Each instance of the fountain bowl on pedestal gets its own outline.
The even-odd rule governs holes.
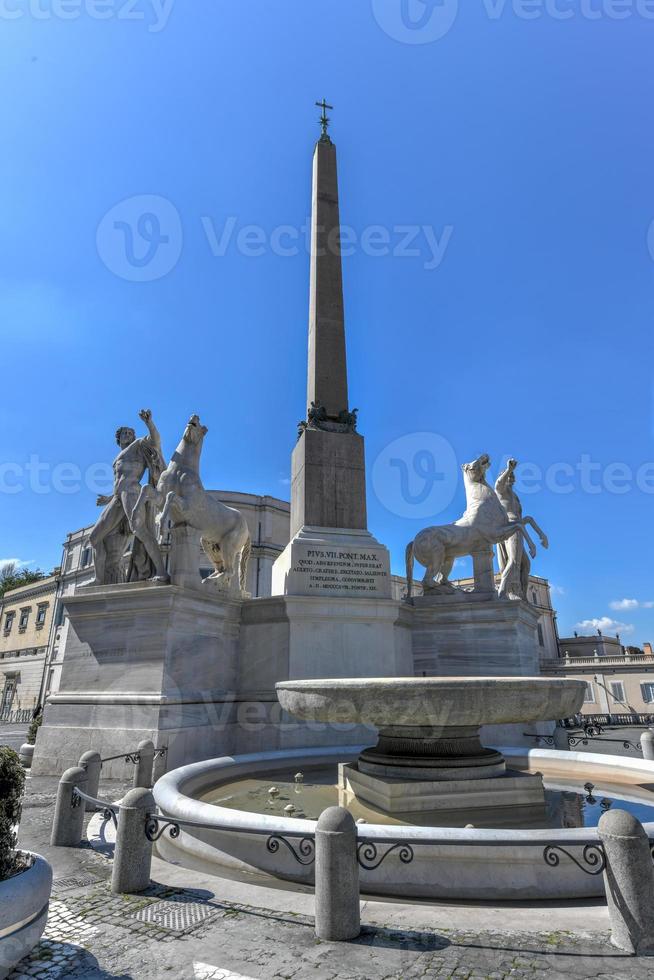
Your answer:
[[[585,683],[561,678],[519,677],[369,678],[288,681],[276,684],[278,698],[284,710],[305,721],[340,724],[353,723],[375,726],[378,730],[378,744],[363,751],[356,762],[340,765],[340,788],[389,813],[406,813],[429,810],[456,810],[495,806],[531,806],[545,803],[542,776],[508,770],[501,752],[481,745],[479,730],[482,725],[546,721],[573,716],[583,703]]]

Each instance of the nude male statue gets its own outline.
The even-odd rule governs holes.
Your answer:
[[[105,507],[90,535],[90,543],[94,551],[95,575],[94,585],[107,585],[107,539],[125,520],[136,539],[142,544],[154,570],[152,581],[165,583],[171,581],[165,569],[164,558],[143,511],[133,519],[133,511],[141,490],[141,480],[147,469],[151,483],[156,484],[166,465],[162,455],[160,435],[152,419],[152,412],[147,408],[138,413],[148,430],[148,435],[138,439],[132,427],[121,427],[115,432],[120,451],[113,464],[114,476],[114,490],[112,495],[98,495],[97,504]]]
[[[501,574],[501,580],[498,590],[499,598],[527,599],[529,578],[531,567],[530,559],[525,550],[523,541],[517,534],[498,545],[498,558]],[[510,520],[515,521],[523,519],[522,505],[514,489],[517,460],[509,458],[506,469],[498,476],[495,485],[495,490]],[[527,517],[524,521],[530,524],[539,536],[543,547],[548,548],[548,540],[533,518]]]

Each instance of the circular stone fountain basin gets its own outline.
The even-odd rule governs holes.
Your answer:
[[[495,901],[522,901],[589,898],[604,895],[602,875],[591,861],[598,839],[596,827],[510,830],[368,824],[358,827],[358,834],[383,854],[398,843],[412,846],[416,857],[408,864],[399,859],[397,849],[376,869],[361,868],[361,886],[363,894],[446,900]],[[272,885],[276,878],[311,886],[315,869],[311,853],[305,858],[299,848],[303,838],[312,840],[317,825],[314,820],[241,812],[204,801],[221,786],[243,778],[265,778],[282,767],[292,772],[356,759],[361,745],[288,750],[209,760],[175,769],[158,780],[153,791],[158,806],[168,817],[199,822],[201,828],[184,827],[176,838],[165,832],[155,845],[159,856],[183,866],[219,876],[242,876],[250,882],[253,875],[270,875],[261,881]],[[542,771],[550,780],[561,779],[621,786],[624,797],[654,800],[645,787],[654,785],[654,762],[590,753],[505,747],[501,750],[514,766]],[[645,824],[646,832],[654,839],[654,823]],[[280,839],[290,843],[302,861]]]

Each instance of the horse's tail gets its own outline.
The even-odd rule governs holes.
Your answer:
[[[240,563],[240,588],[243,593],[246,589],[248,564],[251,552],[251,540],[249,532],[246,541],[241,552]]]
[[[412,598],[413,577],[414,559],[414,542],[412,541],[407,545],[405,554],[407,587],[407,600]]]

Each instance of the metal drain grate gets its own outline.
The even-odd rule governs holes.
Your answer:
[[[156,925],[162,928],[177,932],[181,932],[191,929],[217,914],[219,910],[209,904],[180,901],[161,901],[152,904],[136,912],[132,917],[142,922]]]
[[[79,875],[53,880],[53,891],[61,891],[81,887],[97,883],[102,880],[99,876],[91,873],[83,873]]]

